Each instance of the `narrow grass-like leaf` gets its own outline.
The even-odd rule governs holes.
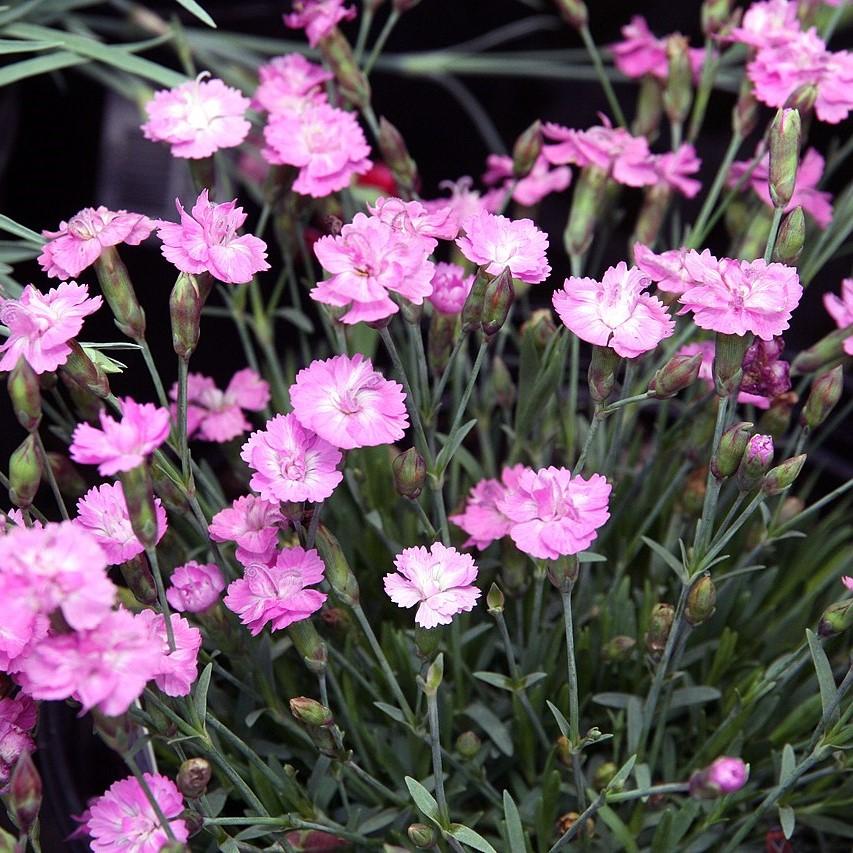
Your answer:
[[[826,715],[828,710],[835,698],[836,690],[837,690],[830,663],[817,635],[810,630],[806,629],[807,640],[815,669],[819,687],[823,714]]]
[[[39,246],[43,245],[45,241],[43,237],[25,226],[24,226],[7,216],[0,214],[0,230],[10,233],[26,241]],[[3,70],[0,70],[1,75]]]
[[[548,707],[555,719],[561,732],[564,737],[569,737],[570,733],[570,725],[568,721],[559,709],[554,704],[549,701],[545,701]]]
[[[692,687],[680,688],[673,691],[670,706],[672,708],[686,707],[718,700],[721,696],[721,692],[717,689],[713,687],[703,686],[696,686]]]
[[[215,29],[217,26],[210,14],[194,0],[176,0],[177,3],[197,18],[210,27]]]
[[[199,718],[203,725],[207,712],[207,704],[208,694],[213,668],[213,661],[206,665],[199,678],[193,694],[193,702]]]
[[[621,846],[615,849],[622,849],[630,853],[639,853],[639,849],[632,832],[615,812],[607,806],[602,806],[598,812],[602,820],[607,827]]]
[[[504,790],[503,797],[504,811],[507,829],[507,833],[509,842],[509,850],[515,853],[524,853],[527,849],[524,830],[518,809],[512,797],[508,791]]]
[[[453,435],[449,436],[436,459],[434,474],[440,478],[443,474],[451,460],[455,452],[470,431],[477,423],[476,418],[462,424],[454,431]]]
[[[676,574],[682,581],[686,580],[686,575],[683,564],[671,552],[655,541],[645,536],[641,536],[642,541],[662,559]]]

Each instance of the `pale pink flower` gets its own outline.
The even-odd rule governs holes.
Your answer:
[[[240,617],[242,623],[248,627],[253,636],[259,634],[268,622],[273,631],[280,630],[291,624],[308,618],[321,607],[327,598],[326,594],[307,587],[321,582],[324,578],[325,566],[314,549],[306,551],[300,547],[285,548],[277,554],[275,564],[271,566],[258,564],[247,567],[242,578],[232,582],[224,599],[225,605]]]
[[[491,543],[500,539],[509,534],[512,522],[498,507],[498,503],[506,496],[507,491],[515,487],[522,471],[527,470],[521,464],[510,467],[505,467],[502,472],[500,481],[493,479],[485,479],[474,485],[470,490],[464,511],[459,514],[448,516],[450,521],[465,531],[469,536],[463,547],[474,546],[480,550],[485,550]]]
[[[484,212],[490,212],[485,198],[477,191],[472,189],[473,181],[468,175],[455,181],[444,181],[439,184],[440,188],[450,190],[451,196],[428,200],[421,202],[429,212],[447,217],[449,236],[445,239],[455,239],[459,231],[464,229],[468,221]]]
[[[117,565],[126,562],[144,551],[144,545],[140,543],[132,529],[122,484],[117,482],[112,484],[103,484],[89,490],[77,503],[78,515],[74,523],[87,530],[103,549],[108,565]],[[167,516],[160,499],[155,497],[154,501],[157,519],[157,542],[163,537],[167,528]]]
[[[746,10],[740,25],[732,30],[727,40],[738,42],[757,48],[763,48],[785,44],[797,35],[801,29],[798,17],[798,4],[793,0],[766,0],[766,2],[753,2]]]
[[[68,281],[43,293],[30,284],[25,287],[18,300],[0,298],[0,322],[9,329],[9,336],[0,346],[0,371],[11,371],[20,358],[24,358],[37,374],[53,371],[66,362],[70,351],[68,341],[76,337],[82,328],[85,317],[95,312],[102,304],[101,296],[89,297],[87,285]]]
[[[38,600],[28,579],[17,574],[7,573],[5,562],[0,562],[0,600],[5,603],[4,615],[0,623],[0,672],[10,672],[15,670],[17,660],[28,648],[30,644],[36,642],[48,632],[47,619],[39,613]]]
[[[101,430],[85,422],[78,424],[73,434],[69,453],[74,461],[84,464],[97,464],[99,473],[104,477],[139,467],[169,436],[170,416],[168,410],[149,403],[140,404],[127,397],[122,402],[122,414],[119,422],[102,410],[100,414]]]
[[[553,168],[546,157],[540,153],[529,174],[517,181],[513,181],[513,162],[510,156],[492,154],[487,157],[487,172],[482,176],[483,184],[500,187],[500,191],[496,197],[498,204],[502,206],[507,192],[512,191],[512,199],[519,204],[528,207],[536,205],[548,195],[565,190],[571,184],[571,171],[566,165]]]
[[[237,546],[235,557],[244,565],[257,562],[268,563],[275,552],[278,541],[279,530],[286,525],[286,521],[280,510],[278,501],[270,502],[253,495],[247,495],[236,499],[231,506],[222,510],[214,516],[209,526],[209,535],[214,542],[235,542]]]
[[[217,564],[200,564],[195,561],[190,561],[172,571],[170,585],[166,592],[167,599],[172,608],[179,612],[201,613],[216,603],[225,587],[225,579]]]
[[[842,281],[840,297],[834,294],[824,294],[823,299],[824,306],[839,328],[842,329],[853,324],[853,278],[849,278]],[[844,340],[844,351],[849,355],[853,355],[853,333]]]
[[[235,147],[243,142],[252,127],[244,115],[251,102],[236,89],[215,78],[204,81],[205,71],[198,78],[171,89],[157,91],[145,106],[148,119],[141,127],[146,139],[170,144],[172,155],[179,158],[200,159],[209,157],[221,149]]]
[[[322,88],[324,83],[332,79],[334,75],[318,64],[311,62],[299,52],[273,58],[270,62],[258,67],[259,85],[254,94],[253,107],[277,114],[291,112],[299,113],[309,104],[326,102],[326,95]]]
[[[321,237],[314,245],[314,253],[330,277],[318,283],[309,295],[320,303],[349,308],[340,319],[346,324],[377,321],[391,316],[400,310],[389,294],[395,293],[418,305],[431,294],[434,265],[427,259],[432,249],[428,240],[403,233],[375,217],[357,213],[351,223],[343,226],[340,235]]]
[[[545,146],[543,152],[547,159],[555,165],[572,163],[582,168],[594,166],[606,172],[614,181],[628,186],[637,187],[656,184],[659,179],[656,162],[649,149],[648,142],[645,137],[635,137],[623,128],[613,128],[608,119],[602,115],[603,125],[584,130],[569,129],[554,123],[547,123],[542,127],[545,138],[555,140],[558,144]]]
[[[424,547],[406,548],[394,558],[396,572],[384,575],[384,590],[393,602],[401,607],[408,608],[419,605],[414,619],[417,625],[429,629],[441,624],[450,624],[454,615],[472,610],[481,592],[473,583],[479,571],[472,557],[437,542],[428,550]]]
[[[689,250],[682,248],[667,251],[657,254],[648,247],[640,243],[635,243],[633,247],[634,261],[638,268],[657,284],[658,289],[665,292],[679,294],[683,292],[691,283],[690,275],[684,266],[684,258]]]
[[[508,266],[513,277],[530,284],[543,282],[552,271],[547,261],[548,237],[529,219],[513,220],[503,216],[485,212],[468,220],[465,225],[465,235],[457,238],[456,243],[464,256],[470,261],[484,268],[489,274],[498,275]]]
[[[216,279],[225,283],[238,284],[249,282],[257,272],[269,269],[265,242],[254,235],[237,236],[237,232],[246,220],[246,213],[234,201],[218,204],[209,201],[207,188],[202,191],[192,209],[192,215],[187,214],[178,198],[176,205],[181,221],[177,223],[161,220],[157,221],[157,235],[163,241],[162,255],[181,271],[195,275],[207,271]]]
[[[165,617],[161,614],[145,608],[134,617],[147,629],[151,646],[158,651],[158,664],[153,677],[156,685],[167,695],[175,697],[188,695],[198,675],[197,657],[202,641],[200,630],[192,625],[183,617],[171,613],[171,623],[175,645],[175,650],[170,650],[166,628]]]
[[[99,258],[104,248],[120,244],[137,245],[149,236],[155,224],[147,217],[137,213],[130,213],[124,210],[113,212],[102,206],[96,208],[85,208],[66,221],[61,222],[57,231],[42,231],[43,235],[48,238],[38,259],[42,269],[48,276],[64,279],[75,278]]]
[[[356,9],[351,6],[346,6],[344,0],[293,0],[292,5],[293,12],[284,15],[284,24],[293,29],[304,29],[310,45],[315,48],[319,42],[328,35],[339,22],[353,19],[356,15]]]
[[[272,164],[295,166],[300,170],[292,188],[298,193],[318,198],[322,198],[349,186],[353,175],[364,174],[371,168],[370,149],[355,114],[333,107],[327,103],[307,104],[301,113],[291,112],[271,114],[264,131],[266,145],[262,152],[265,159]]]
[[[451,211],[447,209],[431,211],[420,201],[407,201],[394,197],[380,196],[372,206],[368,205],[368,209],[372,215],[393,228],[393,230],[410,238],[420,238],[429,248],[428,253],[436,249],[438,239],[451,240],[457,236],[458,228]]]
[[[303,427],[313,431],[334,446],[345,449],[388,444],[400,440],[409,424],[405,403],[405,395],[400,384],[386,379],[374,369],[371,361],[359,353],[351,357],[342,355],[324,360],[316,360],[297,374],[295,383],[289,388],[293,412]]]
[[[819,227],[825,229],[831,222],[833,214],[831,193],[817,189],[824,171],[824,159],[815,149],[811,148],[806,151],[798,167],[793,195],[783,212],[789,212],[798,206],[813,217]],[[748,184],[759,198],[770,208],[774,207],[769,190],[769,151],[751,171]],[[732,164],[727,181],[728,186],[735,186],[750,169],[751,161],[738,161]]]
[[[853,577],[849,576],[842,576],[841,580],[844,587],[848,590],[853,592]]]
[[[474,283],[474,275],[466,275],[464,268],[455,264],[442,262],[435,265],[435,272],[432,279],[432,285],[433,289],[429,299],[433,306],[441,313],[451,315],[460,314]]]
[[[689,176],[696,174],[701,166],[701,161],[698,157],[694,147],[690,144],[683,144],[676,151],[652,156],[660,180],[686,197],[693,198],[701,188],[701,182]]]
[[[556,559],[561,556],[577,554],[587,548],[597,536],[597,531],[609,518],[608,505],[611,487],[602,475],[594,474],[588,479],[578,476],[572,476],[569,470],[552,466],[538,471],[527,469],[520,474],[517,482],[497,504],[498,509],[511,520],[510,536],[518,548],[529,555],[543,559]]]
[[[140,783],[133,776],[113,783],[106,792],[91,803],[85,828],[91,839],[91,850],[95,853],[158,853],[169,842],[169,838]],[[143,777],[177,841],[186,842],[189,837],[189,831],[185,821],[179,817],[184,809],[183,797],[172,780],[159,774],[144,773]]]
[[[709,252],[698,253],[692,250],[685,257],[684,264],[692,280],[691,285],[678,297],[683,306],[679,314],[693,312],[695,322],[699,327],[725,334],[745,335],[750,332],[766,341],[788,329],[791,314],[798,304],[803,292],[796,269],[777,263],[768,264],[760,259],[752,262],[727,259],[716,260]]]
[[[652,281],[636,267],[629,268],[623,261],[606,271],[601,282],[591,278],[568,277],[563,289],[555,292],[552,300],[556,311],[564,325],[581,339],[600,346],[608,346],[622,357],[633,358],[653,349],[664,339],[672,335],[676,324],[660,300],[644,292]]]
[[[668,76],[668,63],[665,40],[657,37],[652,33],[645,18],[639,15],[632,17],[629,24],[622,27],[623,40],[610,46],[616,67],[629,78],[636,78],[651,75],[665,82]],[[705,51],[701,48],[689,48],[688,55],[694,79],[698,80],[705,57]]]

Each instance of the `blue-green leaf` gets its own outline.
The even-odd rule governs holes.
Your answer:
[[[195,0],[176,0],[177,3],[204,23],[213,28],[217,27],[216,23],[206,10],[201,7]]]
[[[441,827],[439,807],[436,800],[423,785],[412,777],[406,776],[405,781],[406,785],[413,800],[420,811],[430,820],[437,825]]]
[[[515,853],[525,853],[527,848],[523,826],[518,809],[512,797],[508,791],[503,790],[503,803],[509,843],[509,850]]]

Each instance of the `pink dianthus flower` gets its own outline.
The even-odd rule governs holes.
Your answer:
[[[732,30],[727,40],[742,43],[754,48],[764,48],[784,44],[796,37],[801,30],[798,14],[798,4],[792,0],[767,0],[763,2],[753,2],[746,10],[740,25]]]
[[[37,706],[33,699],[20,692],[15,698],[7,697],[0,699],[0,792],[4,792],[18,758],[25,752],[30,753],[36,750],[36,745],[31,733],[37,721]]]
[[[529,174],[514,182],[513,162],[510,156],[492,154],[487,157],[487,171],[482,177],[483,183],[489,186],[496,186],[500,188],[497,198],[502,207],[507,192],[512,192],[512,199],[519,204],[528,207],[536,205],[548,195],[565,190],[571,184],[571,171],[566,165],[553,168],[547,158],[540,153]]]
[[[235,556],[244,566],[256,562],[267,563],[271,559],[276,549],[279,531],[286,523],[279,507],[278,501],[272,502],[264,500],[254,495],[246,495],[236,499],[231,506],[222,510],[214,516],[209,526],[209,533],[212,540],[216,542],[234,541],[237,546]]]
[[[158,665],[153,676],[156,685],[167,695],[174,697],[188,695],[198,675],[197,657],[202,641],[200,630],[190,625],[184,617],[171,614],[171,625],[176,649],[171,650],[169,645],[164,615],[145,608],[138,613],[135,618],[144,625],[148,632],[150,644],[159,651]]]
[[[316,47],[319,42],[328,35],[340,21],[353,19],[356,15],[356,9],[350,6],[346,6],[344,0],[292,0],[292,12],[284,15],[284,23],[292,29],[304,29],[311,47]]]
[[[299,52],[273,58],[270,62],[258,67],[259,85],[254,94],[252,106],[276,114],[291,112],[299,113],[309,104],[326,102],[326,95],[322,88],[323,84],[333,78],[333,74],[318,64],[311,62]]]
[[[694,198],[701,188],[701,182],[690,176],[698,172],[701,166],[701,161],[698,157],[692,144],[683,144],[675,151],[652,156],[654,164],[661,182],[688,198]]]
[[[448,229],[451,234],[447,239],[454,239],[460,230],[464,230],[468,221],[484,212],[490,212],[486,199],[477,191],[472,189],[473,181],[468,175],[455,181],[443,181],[439,186],[443,189],[450,189],[450,197],[442,197],[421,202],[429,212],[446,216],[448,223]]]
[[[200,564],[195,561],[190,561],[171,572],[170,585],[166,592],[167,599],[172,608],[179,612],[201,613],[216,603],[225,587],[225,580],[221,571],[216,564]]]
[[[680,294],[688,287],[691,281],[690,275],[684,266],[684,258],[689,250],[683,248],[665,251],[657,255],[649,247],[637,242],[633,247],[634,260],[637,267],[654,282],[659,290],[670,293]]]
[[[450,521],[465,531],[469,536],[463,547],[474,546],[480,550],[485,550],[491,543],[508,535],[512,522],[498,507],[498,502],[505,497],[508,491],[516,486],[519,476],[526,466],[518,465],[503,468],[500,482],[496,479],[485,479],[474,485],[470,490],[463,513],[448,516]]]
[[[824,294],[823,299],[825,308],[840,329],[844,328],[853,324],[853,278],[849,278],[842,281],[840,297],[834,294]],[[853,355],[853,334],[844,340],[844,351],[849,355]]]
[[[459,314],[463,308],[474,282],[474,275],[467,275],[463,268],[454,263],[436,263],[432,283],[433,289],[429,299],[433,306],[441,313],[451,315]]]
[[[610,46],[616,67],[629,78],[639,78],[649,74],[664,82],[668,77],[669,71],[665,40],[653,35],[644,16],[635,15],[629,23],[621,28],[623,40]],[[691,48],[687,51],[694,79],[698,79],[705,57],[705,50],[701,48]]]
[[[383,196],[378,198],[372,206],[368,205],[368,209],[373,216],[392,227],[394,231],[405,235],[410,238],[418,238],[423,240],[428,254],[436,248],[438,239],[451,240],[455,238],[458,232],[458,227],[450,209],[430,210],[420,201],[407,201],[394,197]]]

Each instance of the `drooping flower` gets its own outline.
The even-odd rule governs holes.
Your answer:
[[[432,249],[430,244],[420,237],[412,238],[375,217],[357,213],[351,223],[343,226],[339,236],[324,236],[314,244],[314,252],[323,268],[332,275],[318,284],[309,295],[318,302],[348,308],[341,321],[348,324],[377,321],[391,316],[400,309],[389,295],[395,293],[418,305],[431,294],[434,265],[427,259]]]
[[[694,772],[689,781],[690,795],[699,798],[712,798],[737,791],[746,783],[749,773],[749,767],[741,759],[725,756],[721,756],[705,769]]]
[[[248,283],[257,272],[270,269],[266,259],[266,243],[253,235],[237,236],[237,232],[246,220],[246,213],[234,201],[218,204],[209,201],[207,188],[201,191],[193,207],[191,215],[186,212],[180,201],[175,200],[181,223],[162,220],[157,221],[157,235],[163,241],[162,255],[181,271],[195,275],[207,271],[216,279],[225,283],[236,284]]]
[[[683,307],[679,313],[694,312],[694,321],[699,327],[726,334],[744,335],[750,332],[766,341],[780,334],[789,326],[788,322],[802,295],[802,289],[796,269],[777,263],[767,263],[761,259],[749,262],[727,259],[718,260],[707,252],[699,253],[692,251],[685,256],[684,264],[692,280],[690,285],[679,297]]]
[[[559,166],[552,168],[547,158],[541,152],[531,170],[526,176],[515,182],[514,178],[512,157],[493,154],[487,157],[487,171],[482,177],[483,183],[489,186],[499,187],[500,191],[496,197],[502,207],[506,193],[511,191],[512,199],[520,205],[533,206],[537,204],[548,195],[565,190],[571,184],[571,170],[566,166]]]
[[[169,838],[139,781],[131,776],[113,784],[104,794],[93,801],[88,811],[86,830],[91,839],[91,850],[98,853],[157,853],[169,842]],[[143,777],[177,841],[186,842],[190,834],[185,821],[179,817],[184,808],[183,797],[172,780],[159,774],[144,773]]]
[[[552,271],[547,261],[548,237],[529,219],[512,220],[504,216],[484,212],[466,221],[465,235],[457,238],[456,243],[464,256],[473,263],[483,267],[489,274],[498,275],[508,266],[513,277],[530,284],[543,282]]]
[[[497,504],[498,509],[512,521],[509,534],[518,548],[529,555],[544,559],[556,559],[561,556],[576,554],[588,547],[597,536],[597,531],[609,518],[608,505],[611,487],[602,475],[594,474],[588,479],[573,475],[566,469],[553,466],[536,471],[527,469],[520,473],[518,481]]]
[[[300,170],[292,188],[298,193],[321,198],[348,187],[354,175],[366,173],[371,168],[370,148],[355,115],[325,103],[307,104],[300,113],[290,112],[272,114],[264,130],[266,145],[261,153],[271,164],[295,166]]]
[[[69,453],[74,461],[84,464],[97,464],[99,473],[103,476],[108,476],[138,467],[165,441],[169,434],[170,416],[168,411],[149,403],[140,404],[126,397],[122,402],[122,415],[119,421],[102,411],[100,415],[101,430],[85,422],[78,424],[73,434]]]
[[[245,368],[234,374],[225,391],[220,390],[212,379],[201,374],[189,373],[187,385],[187,437],[222,443],[230,441],[252,428],[242,411],[261,411],[270,400],[269,384],[250,368]],[[178,398],[178,384],[174,383],[170,391],[170,398],[175,402]]]
[[[469,493],[464,511],[459,514],[448,516],[450,521],[465,531],[469,536],[463,547],[474,546],[480,550],[485,550],[491,543],[500,539],[509,534],[512,522],[498,507],[498,503],[505,497],[508,491],[516,486],[521,472],[527,469],[521,464],[503,468],[500,481],[493,479],[486,479],[479,482],[472,487]]]
[[[623,261],[606,271],[601,282],[588,278],[566,278],[563,289],[554,293],[553,302],[556,311],[565,326],[583,340],[601,346],[608,346],[623,357],[633,358],[655,348],[661,340],[670,336],[676,325],[660,300],[644,292],[652,282],[636,267],[629,268]]]
[[[254,94],[252,106],[276,114],[300,112],[308,105],[327,102],[322,85],[333,78],[333,74],[318,64],[311,62],[300,53],[292,53],[284,56],[275,57],[269,62],[258,67],[259,85]]]
[[[610,46],[616,67],[629,78],[639,78],[649,74],[664,82],[668,76],[668,63],[665,39],[656,37],[651,31],[644,16],[637,15],[632,17],[630,23],[622,27],[623,40]],[[705,58],[705,50],[701,48],[691,48],[687,51],[694,78],[698,80]]]
[[[87,285],[68,281],[43,293],[30,284],[25,287],[19,299],[0,299],[0,322],[9,329],[9,336],[0,346],[0,371],[11,371],[20,358],[24,358],[35,372],[39,374],[55,370],[66,361],[70,351],[68,341],[79,335],[85,317],[95,312],[102,304],[101,296],[89,297]]]
[[[166,694],[173,697],[188,695],[198,675],[197,659],[202,640],[199,629],[190,625],[184,617],[171,614],[171,625],[176,649],[170,650],[164,615],[145,608],[136,615],[136,619],[142,623],[148,632],[150,644],[159,652],[157,668],[153,676],[156,685]]]
[[[291,624],[308,618],[321,607],[327,598],[326,594],[308,587],[323,581],[325,566],[314,549],[306,551],[300,547],[285,548],[278,553],[274,565],[268,566],[257,564],[247,567],[243,578],[233,581],[229,586],[224,601],[225,605],[240,617],[242,623],[248,627],[253,635],[259,634],[268,622],[273,631],[282,629]]]
[[[205,80],[206,71],[196,79],[171,89],[157,91],[145,107],[149,120],[142,125],[143,135],[151,141],[169,143],[173,157],[200,159],[209,157],[221,149],[235,147],[243,142],[252,127],[244,115],[251,102],[237,90],[214,78]]]
[[[797,35],[801,29],[798,16],[797,3],[790,0],[767,0],[763,2],[753,2],[746,10],[740,25],[732,30],[726,39],[735,42],[739,42],[755,48],[763,48],[785,44]]]
[[[473,285],[474,275],[466,275],[465,270],[456,264],[439,262],[435,266],[435,272],[432,279],[432,292],[429,297],[430,303],[441,313],[451,315],[460,314]]]
[[[788,212],[799,206],[813,217],[820,228],[825,229],[832,220],[833,213],[831,193],[817,189],[824,171],[824,159],[815,149],[810,148],[806,152],[797,170],[794,192],[784,211]],[[769,192],[769,151],[751,171],[748,184],[759,198],[769,207],[774,207]],[[728,186],[736,186],[751,167],[751,161],[738,161],[733,163],[727,180]]]
[[[300,423],[336,447],[347,449],[392,443],[402,438],[409,423],[405,405],[405,395],[400,384],[386,379],[374,369],[371,361],[360,354],[350,357],[342,355],[324,360],[316,360],[297,374],[295,383],[289,388],[293,411]]]
[[[77,503],[78,516],[73,522],[88,531],[101,547],[104,552],[108,565],[116,565],[126,562],[144,551],[144,545],[140,543],[132,529],[124,493],[121,483],[99,485],[89,490]],[[167,517],[160,498],[154,498],[157,520],[157,542],[165,534],[167,527]]]
[[[837,325],[841,329],[853,324],[853,278],[849,278],[842,281],[840,297],[834,294],[826,293],[823,297],[824,306]],[[853,334],[844,340],[844,351],[849,355],[853,355]]]
[[[231,506],[222,510],[214,516],[209,526],[209,535],[214,542],[235,542],[237,546],[235,556],[244,565],[269,562],[276,550],[279,530],[286,524],[285,519],[280,510],[278,501],[272,502],[264,500],[254,495],[247,495],[236,499]]]
[[[676,191],[688,198],[694,198],[701,188],[701,182],[690,176],[698,172],[701,166],[701,161],[698,157],[693,145],[684,143],[676,151],[652,156],[660,181],[666,184]]]
[[[37,748],[32,735],[37,719],[37,706],[30,696],[20,693],[15,697],[7,697],[0,699],[0,792],[4,792],[18,758],[23,752],[31,753]]]
[[[316,47],[319,42],[328,35],[339,22],[346,20],[350,20],[356,16],[356,8],[345,5],[345,0],[293,0],[292,5],[293,12],[284,15],[284,21],[287,26],[293,29],[304,29],[311,47]]]
[[[633,247],[634,260],[637,267],[654,282],[659,290],[670,293],[680,294],[688,287],[691,281],[690,275],[684,266],[684,259],[688,251],[684,248],[670,250],[657,254],[648,247],[640,243],[636,243]]]
[[[201,613],[216,603],[225,587],[225,579],[217,564],[200,564],[195,561],[190,561],[172,571],[170,585],[166,592],[167,599],[172,608],[179,612]]]
[[[57,231],[42,231],[43,235],[48,238],[38,259],[42,269],[48,276],[63,279],[73,279],[97,260],[104,248],[120,244],[137,245],[149,236],[155,224],[144,215],[123,210],[112,212],[102,205],[97,208],[85,208],[66,221],[61,222]]]
[[[395,571],[384,576],[384,590],[393,602],[401,607],[407,608],[418,605],[414,622],[424,628],[433,628],[441,624],[450,624],[454,615],[472,610],[481,592],[473,583],[479,571],[472,557],[437,542],[428,549],[424,547],[407,548],[395,557]]]

